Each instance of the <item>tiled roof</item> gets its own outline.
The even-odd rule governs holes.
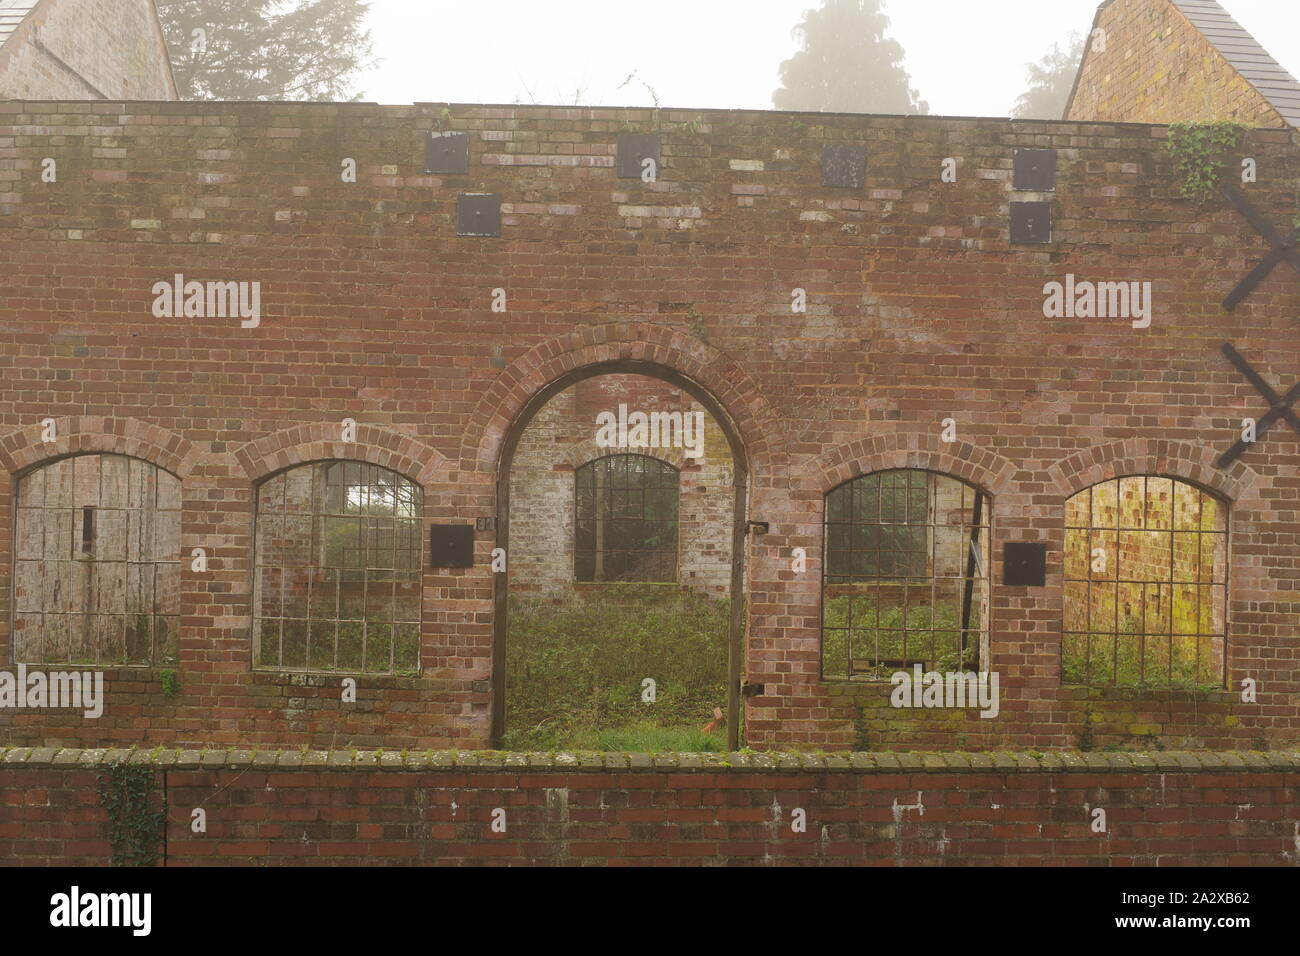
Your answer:
[[[0,45],[4,44],[30,11],[38,4],[41,0],[0,0]]]
[[[1174,6],[1198,29],[1217,50],[1292,126],[1300,126],[1300,83],[1286,70],[1246,31],[1232,17],[1217,0],[1171,0]]]

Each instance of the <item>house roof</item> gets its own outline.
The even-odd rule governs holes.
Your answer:
[[[1250,33],[1241,27],[1217,0],[1170,0],[1175,7],[1192,23],[1239,74],[1254,86],[1265,99],[1293,126],[1300,126],[1300,83],[1271,56]]]
[[[1262,97],[1291,125],[1300,127],[1300,83],[1286,70],[1215,0],[1167,0],[1215,49],[1225,61],[1259,92]],[[1073,84],[1062,119],[1069,117],[1092,45],[1087,43],[1083,59],[1075,75]],[[1100,24],[1103,12],[1117,0],[1103,0],[1098,7],[1088,35],[1092,34]]]
[[[0,0],[0,46],[5,43],[33,8],[39,4],[42,0]]]

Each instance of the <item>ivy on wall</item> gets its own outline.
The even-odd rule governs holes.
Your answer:
[[[1177,172],[1181,180],[1180,191],[1183,197],[1202,203],[1213,197],[1221,180],[1226,161],[1226,153],[1239,145],[1245,132],[1245,126],[1230,122],[1209,123],[1176,123],[1170,125],[1167,148],[1177,161]]]
[[[156,772],[152,767],[119,763],[111,766],[107,773],[101,775],[97,789],[101,805],[107,812],[113,866],[156,866],[160,858],[165,832],[165,795],[160,791],[156,795]]]

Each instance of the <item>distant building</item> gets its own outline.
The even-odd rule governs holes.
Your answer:
[[[179,99],[162,30],[153,0],[0,0],[0,99],[63,100],[113,99],[118,100],[175,100]]]
[[[1252,128],[1274,128],[1300,125],[1300,84],[1215,0],[1106,0],[1098,10],[1064,119],[1166,124],[1177,122],[1235,121]]]

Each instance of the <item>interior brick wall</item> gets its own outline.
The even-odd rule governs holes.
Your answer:
[[[575,470],[593,460],[612,454],[644,454],[679,468],[678,583],[694,591],[725,597],[730,585],[733,496],[733,463],[724,434],[699,403],[664,382],[644,376],[606,375],[585,380],[553,397],[524,430],[511,468],[511,586],[513,593],[559,600],[574,594]],[[597,416],[605,411],[618,415],[620,404],[629,411],[702,414],[705,425],[702,457],[688,458],[682,448],[606,448],[596,444]]]

